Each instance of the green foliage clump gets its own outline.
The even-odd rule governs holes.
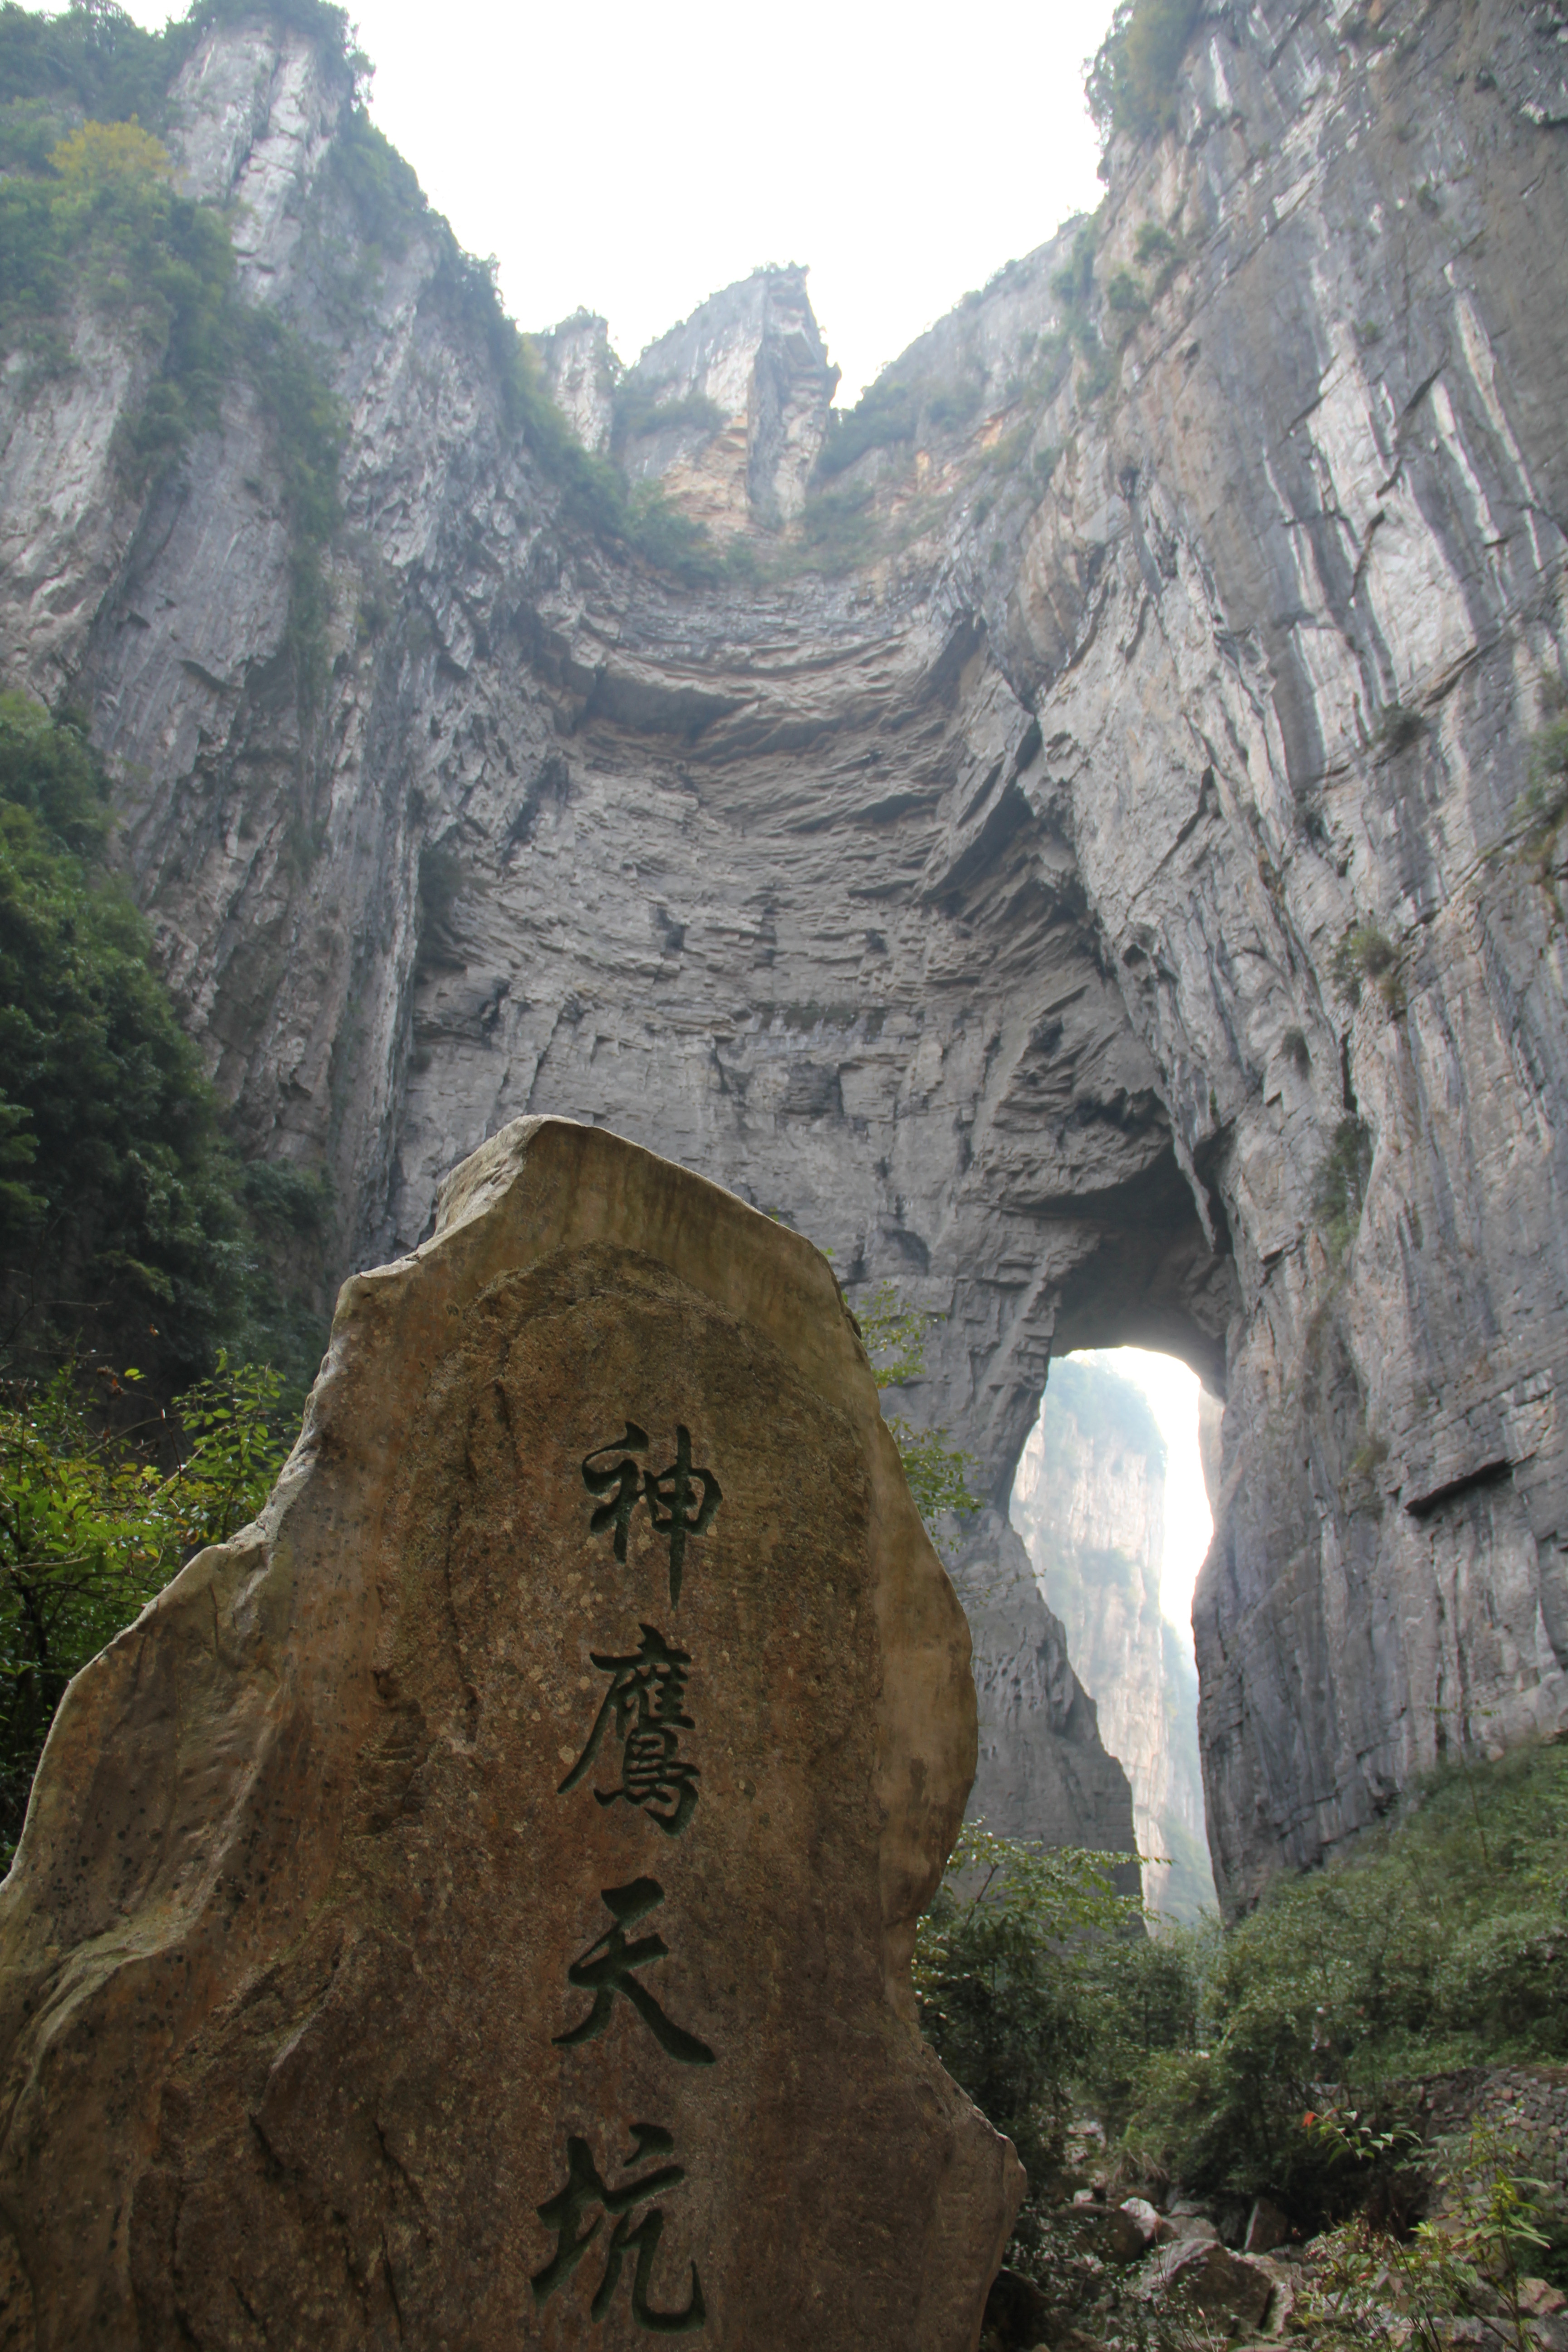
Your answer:
[[[152,1352],[189,1372],[207,1359],[217,1332],[242,1312],[243,1271],[233,1187],[211,1091],[152,965],[149,931],[120,884],[86,862],[108,829],[104,782],[81,733],[14,694],[0,698],[0,1276],[12,1335],[68,1296],[89,1302],[84,1320],[103,1332],[140,1328],[161,1343]]]
[[[1555,2231],[1545,2200],[1548,2185],[1527,2175],[1528,2145],[1518,2126],[1473,2116],[1468,2133],[1442,2142],[1435,2164],[1417,2133],[1399,2125],[1377,2130],[1352,2109],[1307,2116],[1305,2125],[1329,2153],[1359,2167],[1376,2193],[1315,2248],[1310,2287],[1302,2300],[1300,2325],[1322,2352],[1392,2352],[1412,2343],[1419,2352],[1450,2352],[1457,2319],[1479,2321],[1482,2338],[1501,2352],[1534,2352],[1536,2341],[1526,2294],[1527,2280],[1551,2268]],[[1411,2230],[1398,2223],[1427,2200],[1436,2210]]]
[[[1114,1880],[1129,1865],[1127,1855],[1038,1847],[997,1836],[973,1822],[961,1832],[937,1894],[920,1925],[912,1971],[923,2032],[950,2073],[998,2129],[1013,2139],[1033,2183],[1040,2187],[1058,2159],[1072,2087],[1079,2074],[1086,2032],[1100,2000],[1103,1961],[1098,1944],[1134,1929],[1141,1915],[1137,1898],[1119,1892]]]
[[[132,1429],[106,1427],[102,1407],[138,1394],[141,1372],[101,1378],[108,1395],[89,1405],[73,1366],[41,1382],[15,1382],[0,1391],[0,1866],[9,1866],[47,1732],[69,1679],[159,1592],[187,1558],[207,1544],[224,1541],[259,1510],[286,1452],[279,1373],[251,1365],[232,1367],[221,1353],[214,1374],[185,1391],[167,1414],[153,1408]]]
[[[1524,827],[1522,851],[1543,878],[1550,872],[1562,826],[1568,816],[1568,717],[1561,717],[1532,739],[1528,783],[1515,811],[1515,821]]]
[[[968,1490],[966,1475],[974,1457],[948,1444],[946,1428],[918,1429],[900,1415],[888,1418],[887,1425],[900,1454],[913,1500],[929,1528],[945,1513],[972,1514],[982,1507],[979,1499]],[[889,1282],[879,1285],[858,1310],[857,1322],[879,1390],[902,1387],[925,1374],[924,1334],[941,1318],[910,1306]]]
[[[79,1345],[118,1358],[133,1350],[156,1375],[178,1384],[205,1370],[219,1342],[242,1339],[302,1385],[320,1354],[321,1323],[280,1290],[267,1248],[283,1200],[306,1191],[315,1198],[318,1232],[331,1197],[323,1179],[285,1171],[239,1170],[223,1136],[216,1100],[153,964],[151,932],[121,884],[100,864],[110,821],[106,780],[79,724],[13,694],[0,696],[0,1353],[33,1367]]]
[[[1175,79],[1189,41],[1202,12],[1201,0],[1119,0],[1109,31],[1086,72],[1086,90],[1089,110],[1103,139],[1122,131],[1142,141],[1169,128],[1175,120]]]
[[[1321,1233],[1335,1260],[1343,1256],[1359,1225],[1372,1160],[1372,1138],[1365,1121],[1352,1113],[1340,1121],[1316,1171],[1312,1205]]]
[[[1331,973],[1337,990],[1353,1008],[1360,1004],[1363,982],[1373,982],[1390,1012],[1400,1010],[1404,1001],[1397,970],[1398,950],[1375,924],[1360,924],[1349,929],[1331,953]]]
[[[613,439],[617,447],[627,440],[645,437],[666,431],[692,428],[710,437],[725,425],[724,414],[718,404],[705,394],[694,393],[676,398],[663,398],[668,380],[654,382],[628,376],[617,386],[612,402]]]
[[[1150,305],[1148,298],[1140,281],[1131,270],[1123,268],[1112,272],[1107,281],[1105,292],[1107,307],[1122,326],[1129,328],[1148,312]]]
[[[830,411],[828,434],[817,460],[817,477],[828,480],[846,470],[869,449],[911,443],[919,429],[921,404],[919,385],[889,373],[873,383],[849,412]]]
[[[1568,1743],[1521,1748],[1495,1764],[1462,1760],[1437,1774],[1343,1864],[1276,1885],[1248,1918],[1191,1946],[1198,1993],[1195,2044],[1170,2052],[1148,2066],[1131,2095],[1126,2140],[1145,2164],[1161,2164],[1197,2190],[1271,2193],[1305,2217],[1332,2209],[1340,2166],[1301,2130],[1302,2112],[1321,2106],[1324,2081],[1372,2097],[1401,2080],[1467,2065],[1560,2061],[1568,2056]]]
[[[231,352],[229,312],[233,257],[226,225],[214,207],[192,204],[174,193],[167,154],[156,139],[132,121],[82,123],[55,145],[41,173],[11,173],[0,184],[0,348],[23,348],[42,369],[58,372],[69,360],[57,320],[76,289],[100,315],[125,320],[163,359],[141,411],[121,433],[120,457],[133,485],[141,488],[196,426],[214,422]]]

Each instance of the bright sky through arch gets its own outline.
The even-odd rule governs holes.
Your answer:
[[[1110,1350],[1082,1351],[1076,1360],[1094,1363],[1134,1384],[1145,1396],[1166,1444],[1165,1516],[1161,1593],[1162,1613],[1191,1638],[1192,1590],[1212,1538],[1213,1525],[1204,1480],[1198,1442],[1198,1402],[1201,1385],[1196,1375],[1173,1357],[1144,1349],[1123,1348]]]
[[[930,324],[1005,263],[1050,237],[1064,218],[1100,201],[1097,142],[1083,102],[1082,67],[1110,22],[1107,0],[1079,9],[997,0],[973,20],[854,1],[794,19],[702,0],[515,10],[490,0],[350,0],[362,45],[376,67],[371,111],[468,249],[498,256],[502,299],[521,328],[545,328],[581,305],[607,315],[615,345],[626,361],[711,294],[765,262],[809,264],[813,303],[843,377],[841,404]],[[149,27],[163,23],[167,6],[131,0],[131,14]]]

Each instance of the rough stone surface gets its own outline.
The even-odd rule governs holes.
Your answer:
[[[1233,2253],[1217,2242],[1187,2241],[1162,2249],[1150,2257],[1138,2277],[1139,2291],[1149,2297],[1180,2299],[1204,2316],[1250,2331],[1262,2323],[1274,2286],[1262,2265]]]
[[[511,1127],[454,1174],[431,1243],[346,1286],[302,1438],[257,1526],[198,1559],[72,1686],[49,1741],[16,1864],[0,1897],[1,2189],[41,2346],[582,2344],[596,2294],[595,2343],[631,2348],[661,2314],[726,2347],[894,2345],[970,2352],[1023,2179],[1015,2157],[942,2072],[915,2029],[908,1969],[915,1923],[961,1819],[975,1751],[965,1622],[905,1489],[862,1349],[818,1254],[725,1193],[626,1142],[557,1120]],[[687,1660],[649,1762],[612,1702],[652,1644]]]
[[[1567,1439],[1558,1400],[1568,1328],[1563,927],[1514,826],[1530,748],[1564,672],[1568,149],[1553,11],[1397,0],[1378,14],[1263,4],[1204,16],[1163,139],[1114,148],[1087,306],[1072,352],[1059,339],[1067,236],[1007,272],[910,363],[945,395],[905,444],[870,448],[836,486],[870,501],[863,556],[834,579],[794,540],[777,573],[683,591],[582,536],[519,436],[431,239],[415,234],[355,312],[332,271],[364,243],[331,148],[347,95],[289,36],[214,26],[182,73],[191,184],[243,205],[246,287],[316,341],[351,418],[320,705],[302,707],[288,663],[289,552],[275,454],[240,396],[142,511],[113,490],[107,452],[137,378],[78,327],[79,378],[4,382],[7,679],[81,700],[119,776],[122,855],[246,1148],[332,1170],[343,1265],[419,1237],[443,1167],[519,1110],[571,1110],[700,1167],[832,1245],[848,1286],[887,1274],[945,1318],[910,1410],[971,1448],[999,1520],[1054,1349],[1136,1339],[1180,1352],[1226,1401],[1215,1544],[1195,1601],[1209,1837],[1227,1906],[1352,1835],[1458,1739],[1511,1740],[1559,1724],[1568,1705]],[[1068,1818],[1078,1796],[1033,1785],[1063,1742],[1089,1765],[1078,1834],[1112,1843],[1092,1782],[1104,1764],[1014,1538],[989,1526],[957,1570],[976,1631],[985,1753],[975,1802],[1024,1825]],[[1349,1122],[1368,1168],[1339,1234],[1321,1205],[1324,1160]],[[1354,925],[1386,934],[1395,966],[1352,1005],[1334,959]],[[1173,239],[1165,265],[1137,257],[1147,226]]]

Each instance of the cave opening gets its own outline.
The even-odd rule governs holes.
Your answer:
[[[1187,1924],[1215,1907],[1197,1737],[1197,1683],[1191,1624],[1192,1592],[1213,1532],[1210,1494],[1215,1474],[1219,1406],[1187,1363],[1151,1348],[1079,1349],[1057,1359],[1015,1474],[1007,1516],[1023,1542],[1042,1598],[1064,1628],[1071,1666],[1097,1707],[1101,1740],[1129,1776],[1146,1901],[1161,1915]]]

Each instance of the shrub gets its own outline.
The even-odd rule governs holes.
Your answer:
[[[1330,969],[1336,990],[1354,1008],[1360,1005],[1363,982],[1373,981],[1390,1011],[1399,1010],[1403,1001],[1397,970],[1398,950],[1375,924],[1359,924],[1348,930],[1332,952]]]
[[[9,1866],[47,1731],[68,1683],[159,1591],[187,1558],[207,1544],[225,1540],[258,1511],[284,1457],[287,1417],[280,1410],[281,1377],[261,1367],[231,1367],[221,1354],[215,1373],[178,1397],[170,1415],[152,1407],[131,1431],[107,1431],[71,1366],[41,1383],[13,1383],[0,1391],[0,1865]],[[137,1397],[142,1375],[133,1370],[105,1382],[111,1400]]]
[[[1175,120],[1175,78],[1201,11],[1200,0],[1119,0],[1108,34],[1086,71],[1086,93],[1090,111],[1103,140],[1118,130],[1144,140],[1169,127]]]
[[[1346,1254],[1359,1224],[1372,1163],[1372,1138],[1367,1125],[1359,1116],[1349,1115],[1338,1123],[1331,1144],[1318,1164],[1311,1206],[1331,1255],[1336,1261]]]
[[[665,385],[627,377],[616,387],[613,402],[613,439],[617,447],[629,439],[647,437],[662,432],[690,428],[710,437],[721,429],[726,420],[717,402],[697,392],[672,400],[660,397]]]
[[[1521,852],[1531,859],[1542,877],[1549,872],[1555,852],[1558,836],[1568,812],[1568,717],[1560,718],[1534,738],[1531,744],[1528,784],[1515,810],[1515,822],[1524,827]]]
[[[929,1528],[945,1513],[972,1514],[982,1507],[967,1487],[967,1474],[974,1457],[948,1444],[946,1428],[918,1429],[901,1416],[891,1416],[887,1424],[901,1458],[912,1497]],[[942,1318],[910,1306],[889,1283],[882,1283],[861,1304],[856,1318],[879,1391],[917,1381],[925,1372],[924,1336],[931,1324]]]
[[[1106,286],[1107,307],[1128,324],[1147,313],[1149,303],[1141,283],[1131,272],[1124,268],[1111,273]]]
[[[267,1190],[268,1177],[241,1174],[222,1135],[217,1101],[153,967],[150,930],[121,887],[98,862],[110,823],[106,781],[78,721],[50,716],[21,695],[0,696],[0,1357],[34,1368],[81,1345],[121,1360],[132,1351],[157,1379],[178,1384],[207,1370],[218,1343],[243,1334],[301,1381],[320,1352],[320,1323],[278,1288],[252,1246],[259,1220],[247,1213],[252,1185]]]
[[[1092,1938],[1124,1934],[1141,1916],[1137,1899],[1118,1893],[1113,1881],[1128,1856],[1066,1849],[1045,1850],[994,1835],[976,1822],[963,1827],[937,1894],[919,1927],[913,1971],[922,2031],[952,2076],[1016,2147],[1037,2189],[1059,2157],[1069,2095],[1097,1996]]]
[[[918,430],[920,415],[920,394],[914,383],[886,374],[867,389],[854,409],[846,414],[830,409],[828,434],[816,465],[818,478],[828,480],[844,471],[870,448],[894,446],[913,440]]]
[[[1364,1836],[1347,1862],[1276,1885],[1250,1916],[1202,1948],[1195,2049],[1161,2059],[1134,2085],[1127,2144],[1198,2189],[1277,2196],[1304,2220],[1336,2210],[1354,2168],[1300,2130],[1301,2112],[1321,2106],[1323,2080],[1351,2086],[1351,2096],[1375,2103],[1404,2079],[1464,2065],[1556,2061],[1568,2053],[1568,1746],[1520,1748],[1496,1764],[1460,1759],[1410,1793],[1396,1817]]]

